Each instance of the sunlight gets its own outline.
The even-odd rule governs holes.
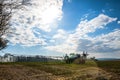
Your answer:
[[[59,11],[56,7],[52,6],[48,8],[43,12],[42,17],[42,19],[43,23],[48,24],[49,23],[53,23],[55,20],[56,19],[59,17]]]

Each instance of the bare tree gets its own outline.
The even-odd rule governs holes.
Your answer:
[[[2,38],[0,38],[0,50],[4,49],[7,45],[8,40],[6,40]]]
[[[9,32],[10,24],[10,20],[12,16],[15,12],[16,10],[20,9],[24,9],[25,8],[24,5],[30,5],[29,1],[30,3],[30,0],[0,0],[0,50],[5,48],[7,45],[8,41],[2,37]]]

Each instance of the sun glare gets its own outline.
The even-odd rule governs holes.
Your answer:
[[[59,11],[56,7],[52,6],[54,7],[50,7],[43,12],[42,19],[43,23],[53,23],[59,16]]]

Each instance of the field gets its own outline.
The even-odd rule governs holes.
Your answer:
[[[67,64],[63,62],[45,62],[47,63],[39,62],[23,62],[7,63],[0,63],[0,80],[120,80],[120,76],[119,78],[120,72],[120,61],[95,61],[89,60],[84,64]]]

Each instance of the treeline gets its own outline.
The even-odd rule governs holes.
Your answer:
[[[74,62],[78,64],[84,64],[86,60],[88,55],[87,52],[82,51],[84,52],[81,54],[70,53],[69,56],[67,53],[64,57],[64,59],[66,63],[71,64],[69,63],[74,63]]]
[[[17,56],[16,58],[16,62],[42,62],[55,61],[56,59],[49,58],[44,56]]]

